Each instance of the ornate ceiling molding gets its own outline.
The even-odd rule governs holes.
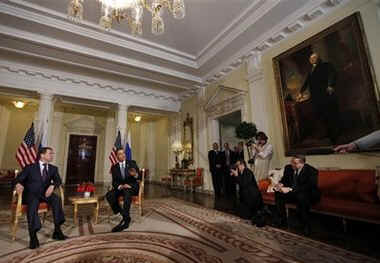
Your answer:
[[[79,78],[72,74],[62,74],[34,70],[26,68],[22,68],[4,63],[0,63],[0,84],[12,88],[19,88],[36,91],[42,94],[47,93],[57,95],[68,96],[91,99],[113,103],[127,102],[131,105],[149,108],[172,111],[178,111],[180,106],[181,99],[174,95],[165,94],[162,92],[156,92],[135,86],[116,83],[112,83],[95,79],[85,78]],[[32,88],[25,86],[25,80]],[[90,88],[91,90],[85,89]]]
[[[225,77],[226,73],[240,66],[251,57],[259,52],[263,53],[273,47],[280,42],[290,37],[295,33],[305,29],[312,23],[336,9],[338,7],[352,0],[313,0],[312,2],[289,16],[284,20],[261,37],[248,45],[242,50],[238,52],[231,58],[225,61],[220,67],[216,68],[206,75],[203,82],[208,84],[208,85],[221,80]]]

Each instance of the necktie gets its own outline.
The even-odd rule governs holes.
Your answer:
[[[123,179],[125,179],[125,171],[124,162],[122,162],[121,165],[121,174]]]
[[[43,166],[44,167],[42,173],[42,180],[45,181],[46,180],[48,176],[47,163],[44,163]]]
[[[298,169],[297,172],[296,170],[293,176],[293,187],[296,188],[297,184],[298,173]]]

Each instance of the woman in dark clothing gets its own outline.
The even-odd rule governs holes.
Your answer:
[[[263,208],[263,203],[261,193],[258,188],[254,175],[252,171],[246,167],[245,160],[239,159],[236,163],[234,168],[231,171],[231,176],[233,176],[239,186],[240,205],[238,208],[238,212],[241,217],[247,219],[252,217],[257,214],[257,212]]]

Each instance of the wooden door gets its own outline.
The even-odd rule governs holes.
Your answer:
[[[66,181],[66,185],[74,184],[78,184],[84,182],[94,182],[96,156],[97,136],[70,135],[69,142],[68,160],[67,165]]]

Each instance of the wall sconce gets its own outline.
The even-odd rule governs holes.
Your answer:
[[[22,109],[25,105],[26,104],[22,101],[14,101],[13,103],[16,108]]]
[[[140,122],[142,118],[140,115],[136,115],[138,116],[135,116],[134,120],[136,121],[134,122]]]

